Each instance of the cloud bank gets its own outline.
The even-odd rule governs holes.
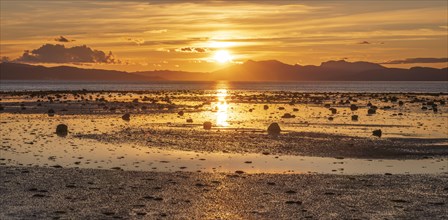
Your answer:
[[[209,49],[207,48],[190,47],[182,47],[184,48],[179,48],[174,51],[178,52],[193,53],[204,53],[209,51]]]
[[[14,60],[18,62],[33,63],[120,63],[120,61],[115,59],[112,52],[106,53],[100,50],[95,50],[85,45],[80,46],[68,47],[58,44],[45,44],[39,48],[31,51],[25,51],[22,56]]]

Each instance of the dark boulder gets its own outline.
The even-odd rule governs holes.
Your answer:
[[[382,132],[381,129],[377,129],[379,130],[374,130],[372,133],[373,136],[381,137],[382,136]]]
[[[273,123],[271,124],[270,124],[267,130],[268,134],[271,135],[279,135],[281,131],[281,129],[279,125],[277,124],[279,123]]]
[[[351,111],[355,111],[359,109],[358,108],[355,104],[351,104],[350,107]]]
[[[59,124],[58,126],[57,124],[56,130],[56,134],[59,136],[67,136],[68,132],[68,126],[64,124]]]

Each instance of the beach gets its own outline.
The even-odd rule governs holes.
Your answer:
[[[447,217],[448,172],[448,122],[447,93],[316,93],[241,91],[217,90],[196,91],[46,91],[2,92],[1,97],[1,181],[0,218],[5,219],[113,219],[117,218],[132,219],[295,219],[299,218],[322,219],[423,218],[442,219]],[[278,123],[280,130],[273,133],[267,128],[273,123]],[[67,133],[56,131],[56,127],[62,124],[67,126]],[[373,131],[382,130],[379,135]]]

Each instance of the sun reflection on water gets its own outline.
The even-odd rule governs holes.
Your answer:
[[[228,95],[225,83],[220,83],[217,85],[218,89],[216,91],[217,102],[215,108],[217,112],[216,113],[216,125],[225,127],[229,126],[228,119],[228,110],[229,106],[226,99]]]

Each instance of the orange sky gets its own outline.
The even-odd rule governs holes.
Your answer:
[[[140,70],[165,69],[195,71],[212,71],[234,63],[242,62],[249,59],[256,60],[274,59],[290,64],[306,64],[319,65],[322,61],[345,59],[349,61],[366,61],[380,63],[393,60],[404,60],[410,58],[448,58],[448,1],[267,1],[257,3],[246,1],[233,1],[229,3],[214,1],[197,1],[190,3],[183,1],[39,1],[35,0],[23,1],[1,0],[1,35],[0,52],[2,57],[7,57],[11,60],[17,59],[27,50],[37,49],[46,44],[63,44],[67,48],[84,45],[95,50],[105,51],[106,56],[111,50],[115,59],[115,63],[79,62],[52,62],[50,58],[42,58],[32,63],[40,63],[44,60],[50,60],[45,65],[76,65],[88,67],[134,71]],[[438,67],[447,67],[447,62],[431,63],[411,63],[405,64],[386,65],[392,67],[427,66]],[[225,62],[221,63],[215,53],[222,54],[228,53]],[[64,36],[68,42],[59,42],[54,39]],[[18,59],[26,63],[27,57]]]

